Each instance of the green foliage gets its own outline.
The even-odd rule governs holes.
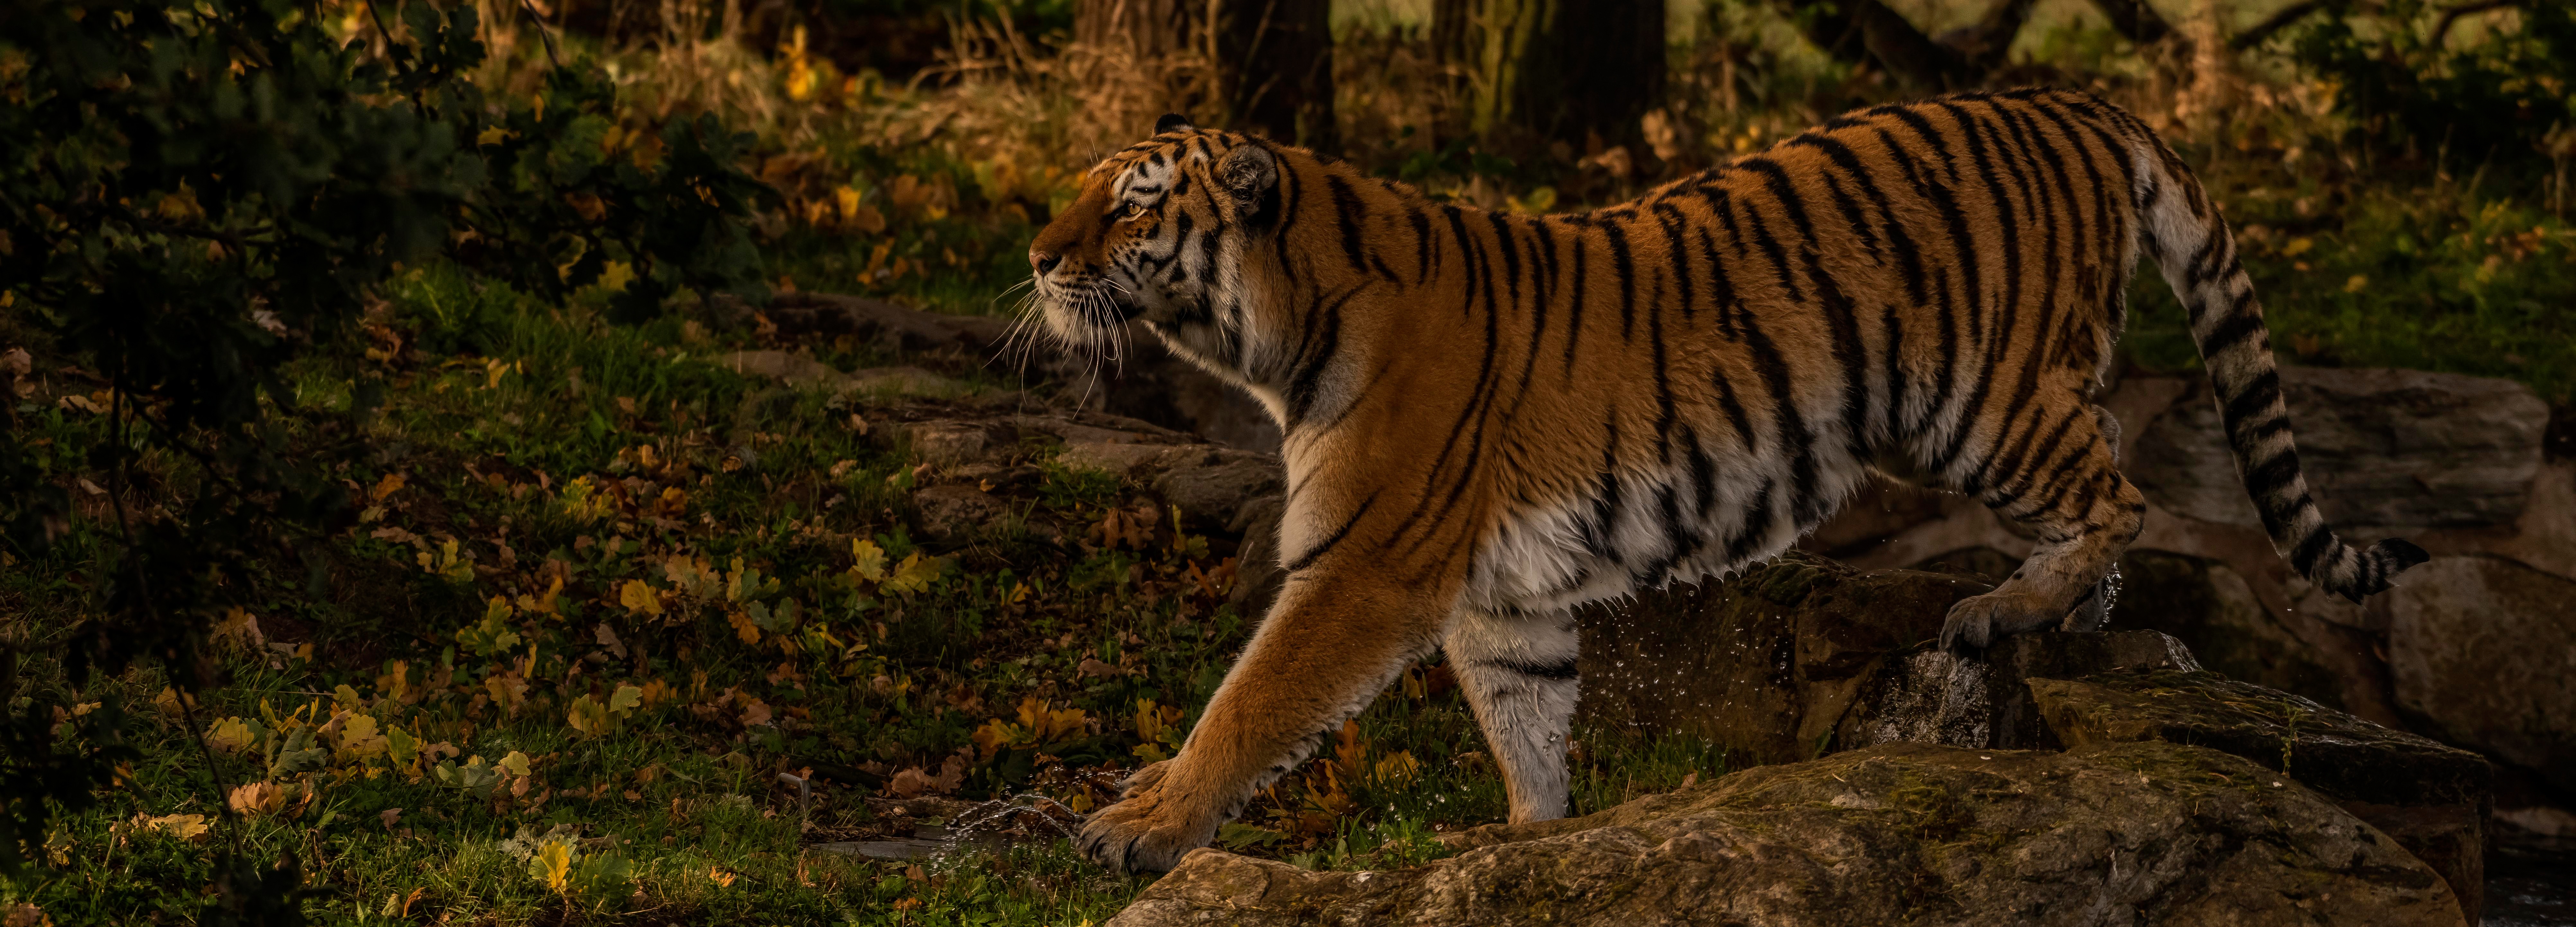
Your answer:
[[[2394,0],[2385,4],[2346,4],[2297,37],[2292,55],[2301,67],[2340,84],[2337,107],[2358,120],[2357,132],[2369,140],[2433,155],[2441,148],[2468,164],[2489,159],[2507,163],[2529,163],[2545,159],[2550,133],[2576,128],[2576,9],[2564,3],[2516,4],[2520,28],[2467,43],[2449,43],[2443,29],[2453,24],[2449,7],[2420,0]]]
[[[605,75],[585,68],[559,68],[548,72],[542,107],[509,109],[506,116],[480,128],[481,152],[491,165],[494,183],[466,214],[475,236],[459,256],[470,266],[555,302],[608,277],[624,278],[612,302],[615,319],[638,322],[659,315],[664,300],[686,288],[761,296],[761,257],[742,221],[767,189],[737,166],[753,137],[727,130],[713,113],[672,121],[654,138],[629,137],[615,124],[614,87]]]
[[[67,643],[71,684],[147,655],[188,671],[176,682],[189,690],[209,684],[200,652],[210,618],[274,588],[320,591],[326,565],[307,544],[358,514],[336,473],[358,459],[374,386],[355,382],[331,404],[308,404],[280,372],[310,348],[337,344],[398,268],[450,253],[487,274],[556,295],[601,281],[616,261],[626,268],[613,304],[624,317],[649,317],[681,287],[751,290],[760,262],[741,223],[762,188],[733,162],[745,140],[707,119],[671,123],[649,147],[620,149],[604,136],[612,86],[587,69],[555,69],[537,106],[497,109],[461,77],[483,61],[473,8],[396,3],[399,37],[368,7],[383,53],[331,36],[318,9],[284,0],[57,2],[15,4],[0,12],[0,296],[46,355],[99,389],[41,398],[96,418],[80,427],[32,401],[0,412],[0,556],[44,559],[66,541],[95,562],[86,586],[92,620]],[[63,752],[30,731],[51,730],[37,702],[6,704],[12,749],[0,757],[0,816],[16,839],[0,839],[0,866],[15,871],[52,813],[86,806],[116,745]],[[227,855],[217,862],[210,922],[292,910],[294,894],[263,896],[261,886],[299,884],[292,868],[263,874]],[[110,538],[75,537],[69,488],[77,482],[112,508]],[[300,583],[261,569],[282,548],[310,566]],[[471,577],[451,547],[433,572]]]

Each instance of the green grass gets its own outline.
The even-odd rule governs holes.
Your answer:
[[[141,669],[73,693],[53,666],[20,688],[126,707],[143,759],[97,809],[58,820],[30,877],[0,884],[0,904],[35,903],[63,925],[194,918],[218,848],[238,845],[249,860],[301,859],[313,917],[329,923],[644,923],[1075,924],[1105,920],[1149,882],[1096,871],[1039,824],[1033,841],[916,867],[807,850],[812,843],[906,833],[867,804],[911,771],[954,774],[958,799],[1039,795],[1081,809],[1109,800],[1108,775],[1171,751],[1247,636],[1250,623],[1192,575],[1221,574],[1235,542],[1170,532],[1116,547],[1061,549],[1007,530],[945,544],[922,541],[907,500],[919,464],[880,429],[852,426],[892,410],[745,379],[711,360],[759,341],[679,316],[632,328],[600,323],[596,293],[550,308],[444,267],[406,277],[373,330],[289,373],[300,402],[328,407],[380,390],[370,463],[342,475],[368,498],[359,524],[330,538],[320,564],[262,563],[248,623],[218,616],[226,684],[201,695],[196,722],[212,732],[214,775],[158,670]],[[1441,855],[1433,833],[1501,820],[1505,801],[1469,712],[1435,666],[1416,667],[1320,758],[1263,796],[1224,843],[1314,868],[1407,866]],[[1585,812],[1719,770],[1710,750],[1621,732],[1585,732],[1574,801]],[[86,574],[109,548],[96,510],[47,559],[0,570],[9,634],[58,635],[85,610]],[[1017,491],[1020,504],[1082,532],[1136,492],[1107,474],[1064,467],[1036,445],[1019,452],[1041,475]],[[30,403],[59,472],[79,474],[99,417]],[[807,346],[847,367],[921,360],[845,343]],[[235,823],[220,820],[217,795],[246,787],[276,790]],[[213,829],[184,838],[148,820],[196,814]],[[820,782],[807,806],[777,776],[811,770]],[[1082,674],[1086,659],[1124,672]]]
[[[2374,184],[2341,189],[2259,175],[2213,181],[2213,190],[2223,200],[2282,362],[2323,366],[2412,368],[2503,378],[2525,382],[2556,407],[2576,402],[2576,249],[2576,225],[2529,202],[2505,196],[2501,180],[2479,186],[2439,183],[2426,187]],[[2124,348],[2145,367],[2169,371],[2199,369],[2181,308],[2155,269],[2144,265],[2132,289],[2133,316]]]

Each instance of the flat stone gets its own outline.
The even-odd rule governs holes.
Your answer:
[[[1057,454],[1057,462],[1073,468],[1100,470],[1127,477],[1156,460],[1169,449],[1169,445],[1136,443],[1132,441],[1082,441],[1066,443]]]
[[[953,396],[969,391],[971,387],[964,382],[917,367],[904,366],[900,367],[872,368],[854,371],[839,381],[839,391],[892,395]]]
[[[2483,803],[2491,790],[2492,772],[2486,760],[2475,753],[2365,721],[2303,698],[2210,673],[2139,669],[2102,673],[2075,679],[2035,679],[2028,682],[2043,720],[2068,746],[2150,740],[2192,744],[2229,752],[2286,774],[2336,799],[2399,805]]]
[[[814,851],[852,855],[884,860],[908,860],[934,855],[946,848],[943,841],[903,838],[889,840],[836,842],[815,844],[808,847]]]
[[[811,357],[779,350],[733,351],[713,359],[716,364],[742,374],[776,379],[790,385],[806,385],[839,382],[843,376],[838,370]]]
[[[1316,872],[1210,849],[1195,851],[1111,921],[1112,927],[1184,925],[1638,925],[1661,924],[2158,925],[2194,927],[2349,924],[2454,926],[2466,923],[2459,901],[2435,872],[2330,800],[2226,753],[2175,743],[2118,743],[2060,753],[1972,750],[1917,744],[1886,745],[1811,762],[1752,768],[1682,791],[1643,798],[1585,818],[1471,830],[1456,839],[1462,854],[1412,869],[1378,872]]]
[[[989,421],[926,420],[894,424],[887,431],[910,445],[917,456],[933,465],[947,467],[976,461],[988,455],[1008,450],[1017,443],[1017,431],[1008,424]]]

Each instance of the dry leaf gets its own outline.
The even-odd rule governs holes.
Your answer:
[[[233,789],[228,797],[228,803],[232,810],[246,818],[253,819],[282,811],[285,804],[285,789],[273,782],[263,781],[243,785]]]
[[[176,814],[156,817],[138,813],[132,823],[140,827],[157,829],[187,842],[202,842],[211,830],[205,822],[205,816],[200,814]]]

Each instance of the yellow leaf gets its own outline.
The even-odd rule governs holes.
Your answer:
[[[417,738],[397,726],[389,726],[385,733],[387,753],[390,760],[399,767],[408,767],[418,754],[420,743]]]
[[[517,609],[526,613],[553,615],[557,613],[558,599],[564,584],[563,578],[559,575],[553,578],[548,588],[543,594],[542,599],[523,594],[518,597],[516,604]]]
[[[523,777],[529,775],[530,765],[530,757],[523,752],[514,750],[504,757],[497,765],[514,775]]]
[[[133,823],[141,827],[160,830],[184,841],[199,842],[208,834],[210,827],[205,822],[205,816],[200,814],[177,814],[162,816],[153,816],[138,814]]]
[[[643,689],[630,684],[621,684],[613,693],[608,703],[609,711],[621,713],[631,712],[642,703]]]
[[[568,708],[568,723],[578,732],[589,737],[601,737],[611,732],[612,722],[605,706],[592,696],[584,694],[575,699]]]
[[[989,721],[970,735],[972,740],[981,748],[983,757],[988,760],[999,755],[1004,749],[1024,745],[1027,738],[1027,732],[1017,726],[997,718]]]
[[[510,130],[499,126],[493,126],[485,129],[477,135],[476,145],[485,146],[498,144],[514,135]]]
[[[641,580],[629,580],[622,586],[620,596],[621,604],[632,613],[648,614],[657,616],[663,613],[658,594],[649,586]]]
[[[382,753],[387,747],[387,739],[378,732],[378,722],[373,717],[365,715],[351,715],[343,721],[338,741],[341,750],[356,757],[363,758]]]
[[[745,611],[736,610],[728,612],[728,620],[740,640],[746,644],[757,644],[760,638],[760,629]]]
[[[561,893],[567,889],[572,856],[570,841],[558,838],[545,841],[531,856],[530,873],[550,890]]]
[[[851,543],[855,561],[849,572],[856,578],[876,582],[884,581],[887,577],[886,570],[887,557],[884,551],[872,541],[862,538],[854,538]]]
[[[1397,751],[1382,758],[1373,767],[1372,776],[1377,782],[1389,784],[1399,784],[1411,781],[1419,771],[1419,763],[1406,751]]]
[[[257,740],[244,719],[237,717],[228,717],[212,724],[206,734],[206,742],[211,747],[228,752],[238,752],[251,746]]]
[[[386,474],[370,492],[371,501],[381,502],[392,494],[405,486],[408,478],[402,473]]]
[[[917,551],[905,559],[883,582],[881,588],[887,591],[899,593],[916,592],[926,590],[944,573],[947,561],[937,558],[925,558]]]
[[[2312,238],[2300,237],[2290,241],[2282,249],[2280,254],[2284,257],[2295,257],[2308,251],[2315,247]]]

